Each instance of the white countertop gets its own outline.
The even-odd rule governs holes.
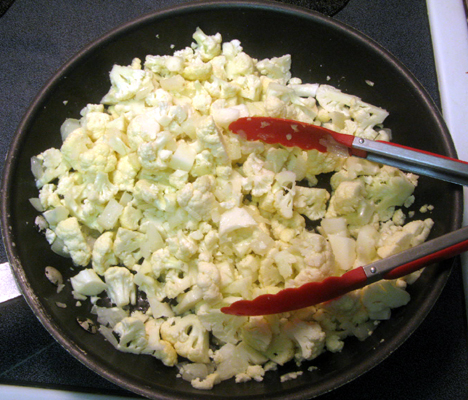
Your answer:
[[[467,20],[463,0],[426,0],[427,4],[437,74],[443,115],[454,141],[458,154],[459,159],[468,161],[468,45],[468,31]],[[468,311],[468,252],[461,255],[462,263],[465,293],[465,301]],[[468,225],[468,188],[464,188],[464,225]]]

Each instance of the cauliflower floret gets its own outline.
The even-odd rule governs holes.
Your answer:
[[[374,215],[375,207],[367,198],[366,188],[363,182],[359,180],[352,181],[343,181],[339,184],[331,198],[329,207],[325,216],[328,218],[340,216],[344,216],[349,224],[362,226],[368,224]]]
[[[51,183],[43,185],[39,192],[39,200],[43,210],[53,207],[60,207],[62,204],[60,197],[56,190],[57,186]]]
[[[60,150],[62,154],[64,160],[75,170],[79,171],[81,167],[80,165],[81,163],[80,159],[81,155],[88,151],[93,145],[93,143],[88,135],[81,129],[77,129],[68,135],[66,139],[63,143]]]
[[[109,173],[115,170],[117,163],[117,158],[112,148],[106,143],[102,141],[99,141],[94,144],[94,146],[87,150],[79,156],[79,160],[80,164],[78,167],[78,171],[81,171],[85,173],[95,174],[99,172]]]
[[[245,343],[241,342],[236,345],[227,343],[214,353],[213,358],[216,364],[216,369],[215,373],[223,380],[229,379],[235,376],[239,376],[239,381],[242,381],[245,377],[250,366],[261,365],[269,360],[262,354]]]
[[[135,287],[133,275],[127,268],[114,266],[107,269],[104,274],[105,280],[107,287],[106,291],[113,303],[119,307],[122,307],[127,305],[136,303],[136,287]]]
[[[430,218],[423,221],[413,221],[401,227],[389,222],[382,230],[380,239],[377,245],[377,252],[380,257],[385,258],[403,251],[422,243],[427,239],[434,222]]]
[[[226,343],[237,344],[241,339],[241,327],[247,322],[248,318],[244,317],[234,316],[222,313],[219,309],[213,308],[207,311],[199,312],[198,317],[205,328],[218,340],[222,343]]]
[[[385,280],[369,285],[362,289],[361,293],[361,298],[364,306],[367,310],[370,318],[378,320],[385,320],[390,318],[391,310],[392,308],[396,308],[405,305],[410,301],[410,294],[397,284],[396,281],[389,281]]]
[[[318,220],[324,217],[327,209],[327,203],[330,197],[329,193],[326,189],[312,188],[301,186],[295,186],[294,207],[298,213],[305,215],[309,219],[313,221]]]
[[[197,286],[202,290],[203,294],[203,299],[209,303],[216,303],[222,299],[222,295],[220,291],[220,287],[221,279],[220,273],[217,267],[212,263],[200,261],[198,265]]]
[[[246,178],[243,184],[243,189],[251,192],[252,195],[258,197],[267,194],[270,190],[275,178],[275,173],[265,168],[265,162],[259,158],[258,154],[251,153],[243,164],[242,169],[246,177]]]
[[[142,167],[147,169],[150,171],[159,171],[168,168],[169,164],[177,145],[170,132],[166,131],[162,131],[156,135],[156,139],[152,142],[140,144],[137,152],[139,161]]]
[[[119,322],[116,325],[113,330],[119,338],[118,342],[117,349],[124,352],[139,354],[143,352],[147,348],[148,342],[144,322],[139,318],[131,316],[124,318]]]
[[[51,148],[32,158],[31,161],[32,170],[36,179],[36,186],[41,189],[46,184],[63,175],[70,169],[70,168],[59,149]]]
[[[181,74],[184,78],[190,81],[203,81],[209,79],[212,72],[212,66],[209,62],[205,62],[199,57],[195,57],[186,61],[185,66]]]
[[[118,228],[115,240],[114,239],[113,249],[115,254],[122,262],[125,266],[130,268],[141,258],[140,249],[142,243],[145,238],[145,235],[139,232],[133,231],[123,228]]]
[[[104,104],[115,104],[126,100],[143,98],[154,89],[152,82],[151,74],[141,69],[136,69],[131,66],[124,66],[114,65],[110,73],[111,88],[101,101]]]
[[[293,217],[293,207],[294,199],[296,191],[296,176],[294,172],[288,171],[283,171],[276,174],[275,178],[275,182],[271,189],[271,194],[273,198],[273,205],[279,214],[284,218],[288,219]]]
[[[192,314],[189,314],[183,317],[176,317],[170,318],[161,325],[160,332],[162,339],[172,344],[177,353],[181,356],[184,357],[193,362],[208,363],[209,359],[208,351],[209,349],[209,339],[208,332],[201,323],[197,316]]]
[[[223,49],[227,62],[225,66],[225,72],[228,79],[234,80],[240,77],[249,77],[251,76],[256,78],[255,74],[255,69],[254,60],[248,55],[244,51],[239,51],[234,55],[228,55],[225,51],[225,49]]]
[[[269,324],[264,317],[250,317],[249,322],[248,322],[242,326],[242,337],[243,341],[251,347],[263,353],[268,349],[272,340],[273,333]]]
[[[218,203],[214,195],[211,191],[214,187],[215,179],[212,175],[206,175],[201,177],[200,177],[193,183],[187,183],[177,194],[177,201],[180,207],[187,211],[193,218],[199,221],[204,220],[208,220],[218,208]]]
[[[139,208],[135,208],[132,204],[127,204],[123,209],[120,215],[119,220],[121,227],[126,229],[133,230],[137,230],[139,227],[139,222],[143,216],[142,212]]]
[[[417,184],[417,177],[412,174],[406,174],[393,167],[387,166],[383,166],[375,176],[369,178],[366,188],[369,198],[374,202],[381,221],[385,221],[391,218],[394,212],[394,207],[404,205],[408,198],[412,195]]]
[[[283,365],[293,359],[295,355],[295,344],[282,329],[279,333],[274,335],[267,349],[264,354],[271,360],[280,365]]]
[[[92,251],[92,266],[94,270],[100,275],[104,275],[105,271],[110,267],[114,265],[118,264],[118,260],[113,251],[113,242],[114,232],[105,232],[100,235],[94,243]]]
[[[288,251],[293,254],[297,254],[303,257],[305,265],[311,267],[319,268],[329,272],[333,267],[335,261],[330,245],[324,237],[318,234],[306,231],[304,231],[291,241],[291,246]]]
[[[261,74],[273,79],[277,80],[285,85],[291,77],[290,69],[291,67],[291,55],[285,55],[281,57],[274,57],[270,59],[265,59],[260,61],[256,64],[256,68],[259,70]]]
[[[297,319],[286,322],[284,326],[285,333],[295,342],[298,347],[298,353],[294,356],[299,360],[303,359],[310,360],[315,358],[323,352],[324,348],[326,335],[319,324],[313,321],[304,321]]]
[[[198,247],[194,239],[184,234],[183,232],[179,231],[176,236],[173,236],[166,239],[167,248],[171,254],[175,256],[178,259],[184,261],[189,261],[198,251]]]
[[[196,40],[195,53],[201,57],[204,62],[208,61],[219,55],[221,52],[221,46],[222,38],[220,32],[212,36],[206,35],[198,26],[196,30],[192,37]]]
[[[361,133],[369,128],[375,134],[374,137],[367,137],[370,139],[376,139],[377,133],[372,128],[376,125],[383,123],[383,122],[388,115],[387,111],[364,102],[356,96],[343,93],[340,90],[328,85],[320,85],[317,90],[316,97],[320,105],[330,113],[340,113],[348,118],[352,118],[356,121],[360,128]],[[335,125],[331,127],[339,130],[340,126]]]
[[[294,211],[291,219],[286,219],[280,216],[275,214],[271,220],[271,230],[273,239],[278,239],[284,242],[290,242],[296,237],[303,232],[305,228],[306,222],[303,216],[296,211]]]
[[[118,193],[118,188],[110,182],[108,174],[104,172],[98,172],[95,176],[94,180],[90,183],[86,184],[82,195],[85,199],[91,202],[96,202],[99,204],[103,204],[109,202]]]
[[[168,55],[162,56],[156,55],[158,56],[147,55],[145,59],[145,68],[150,70],[155,73],[163,77],[169,76],[173,76],[175,74],[180,74],[183,70],[184,65],[184,61],[183,57],[175,55],[172,56]]]
[[[338,154],[329,152],[324,153],[314,149],[303,153],[305,153],[305,159],[303,162],[304,166],[303,167],[305,171],[303,176],[312,184],[316,184],[317,180],[315,175],[337,171],[339,171],[343,164],[347,159]]]
[[[91,249],[76,217],[71,217],[59,222],[56,228],[55,232],[58,238],[63,242],[66,252],[69,253],[72,260],[75,265],[83,266],[87,266],[92,256]]]
[[[160,330],[161,326],[164,321],[160,319],[150,319],[145,323],[145,327],[147,338],[147,345],[143,352],[144,353],[150,353],[155,357],[159,359],[167,366],[174,366],[177,362],[177,353],[171,343],[167,341],[161,339],[160,334]]]
[[[156,120],[154,113],[146,112],[146,113],[137,115],[132,119],[128,125],[127,130],[127,137],[129,145],[132,150],[137,150],[140,145],[144,143],[152,142],[156,139],[156,135],[160,132],[161,128],[160,124]]]
[[[222,133],[218,128],[215,123],[212,117],[204,117],[200,122],[197,127],[196,132],[197,139],[199,144],[201,148],[209,150],[218,163],[222,165],[227,163],[229,160],[229,158],[225,144],[225,140]]]
[[[81,111],[82,117],[80,123],[83,129],[84,128],[91,138],[91,139],[95,141],[104,136],[108,124],[111,120],[111,116],[107,113],[104,112],[104,108],[102,104],[96,105],[90,104]]]

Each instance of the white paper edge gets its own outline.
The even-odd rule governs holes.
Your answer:
[[[141,399],[136,397],[112,396],[88,393],[84,393],[69,391],[50,389],[46,389],[22,386],[8,385],[0,384],[0,398],[3,400],[79,400],[136,400]]]
[[[21,295],[21,293],[17,286],[16,281],[11,270],[9,263],[5,261],[5,263],[0,264],[0,303],[12,299]]]

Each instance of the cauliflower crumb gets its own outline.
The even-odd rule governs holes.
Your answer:
[[[303,375],[303,371],[295,371],[297,372],[292,372],[282,375],[281,374],[280,381],[283,383],[292,380],[296,379],[300,376]]]

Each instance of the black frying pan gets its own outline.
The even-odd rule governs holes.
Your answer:
[[[207,1],[202,3],[187,4],[142,17],[113,31],[80,52],[58,72],[40,93],[27,112],[13,140],[4,171],[2,191],[2,228],[8,257],[25,298],[46,329],[75,357],[97,373],[128,390],[155,399],[245,399],[250,398],[287,399],[305,399],[317,396],[342,385],[368,371],[387,357],[418,327],[436,301],[446,282],[452,265],[451,261],[426,269],[421,277],[410,289],[412,300],[406,307],[394,311],[391,319],[381,323],[372,336],[364,341],[348,340],[343,352],[335,354],[327,353],[300,368],[305,372],[295,380],[280,383],[279,376],[298,369],[293,363],[267,374],[263,382],[250,382],[242,384],[226,381],[207,392],[196,391],[186,382],[176,377],[178,370],[165,367],[157,360],[149,356],[137,356],[118,352],[99,335],[93,335],[83,330],[76,322],[77,317],[88,316],[90,305],[76,308],[70,298],[70,285],[60,295],[44,276],[44,269],[48,264],[57,267],[67,278],[77,272],[70,272],[71,262],[51,253],[43,236],[34,229],[35,212],[27,199],[38,196],[30,169],[30,157],[52,146],[60,146],[59,128],[65,117],[78,117],[80,109],[88,103],[99,102],[109,87],[108,73],[114,63],[129,64],[134,57],[144,58],[145,54],[168,54],[191,43],[191,36],[198,25],[209,35],[221,31],[224,40],[239,39],[247,53],[259,59],[291,53],[293,60],[293,74],[308,82],[328,83],[386,109],[391,113],[385,124],[393,130],[394,142],[453,157],[457,156],[449,133],[438,111],[423,88],[399,62],[374,42],[348,27],[320,14],[276,3],[257,1]],[[438,236],[458,228],[461,224],[462,204],[461,189],[451,184],[421,178],[416,194],[420,202],[414,209],[428,202],[436,207],[431,216],[435,221],[432,237]],[[67,301],[68,309],[60,309],[55,306],[55,301]],[[319,367],[311,372],[307,369],[312,365]],[[374,86],[367,85],[366,80],[374,82]]]

